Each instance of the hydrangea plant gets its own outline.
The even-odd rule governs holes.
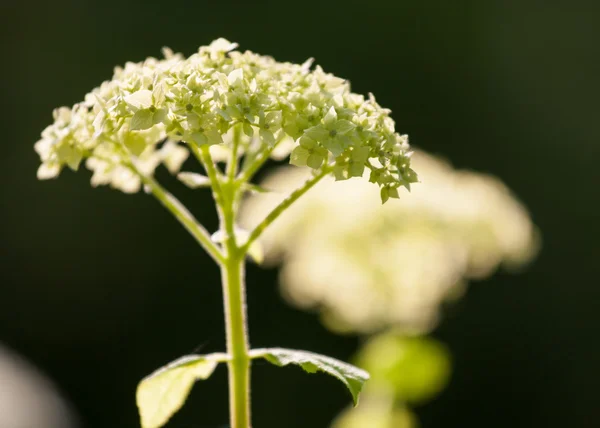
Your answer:
[[[64,167],[77,171],[82,161],[92,171],[91,186],[108,185],[129,194],[143,190],[157,198],[190,233],[221,268],[227,340],[227,352],[207,355],[188,355],[168,364],[140,382],[136,394],[143,428],[161,427],[182,406],[194,382],[208,377],[220,362],[226,363],[229,369],[230,421],[232,428],[250,428],[250,368],[252,359],[262,358],[279,366],[295,364],[309,372],[322,371],[336,377],[348,387],[355,403],[368,374],[362,370],[331,358],[309,352],[276,348],[250,350],[246,315],[245,264],[247,256],[259,259],[258,238],[277,217],[327,175],[339,180],[363,176],[368,169],[368,180],[379,187],[382,202],[398,197],[399,187],[409,188],[418,178],[410,166],[410,155],[407,137],[396,133],[390,111],[379,106],[371,94],[368,98],[352,93],[348,82],[325,72],[309,60],[303,64],[281,63],[269,57],[235,50],[238,45],[220,38],[188,58],[164,49],[164,59],[149,58],[141,63],[130,63],[115,69],[113,79],[103,83],[72,108],[62,107],[54,111],[54,123],[44,130],[35,146],[42,163],[38,170],[39,179],[56,178]],[[254,175],[271,158],[281,159],[289,156],[291,164],[309,169],[310,177],[274,207],[252,230],[245,231],[236,226],[240,201],[245,193],[261,189],[251,183]],[[221,228],[211,235],[177,199],[154,179],[154,171],[161,163],[190,188],[211,188]],[[197,159],[206,174],[179,170],[190,154]]]

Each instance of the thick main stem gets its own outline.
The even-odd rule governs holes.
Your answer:
[[[203,154],[208,164],[207,172],[213,183],[213,187],[220,193],[217,204],[221,206],[221,228],[225,235],[225,259],[221,266],[226,328],[229,377],[230,428],[251,428],[250,405],[250,364],[246,309],[245,273],[244,274],[245,251],[241,251],[236,240],[235,229],[235,221],[237,213],[237,198],[239,189],[233,180],[235,173],[235,167],[230,164],[238,161],[232,157],[225,180],[221,181],[212,169],[213,165],[208,151],[204,149]]]
[[[228,363],[229,373],[230,419],[231,428],[251,428],[250,413],[250,359],[248,353],[248,339],[246,314],[244,266],[244,258],[229,253],[225,262],[221,268],[224,298],[227,340],[227,352],[230,359]]]

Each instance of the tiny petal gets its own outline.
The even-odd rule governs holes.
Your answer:
[[[59,164],[47,163],[42,163],[39,167],[37,171],[37,178],[41,180],[45,180],[55,178],[59,175],[61,169]]]
[[[152,92],[148,90],[141,90],[136,92],[135,92],[130,95],[125,97],[125,102],[131,106],[137,109],[149,108],[152,104]]]

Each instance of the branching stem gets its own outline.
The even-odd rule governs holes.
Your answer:
[[[260,236],[269,225],[274,221],[289,207],[297,200],[321,180],[325,176],[332,170],[326,166],[318,173],[305,182],[303,186],[295,190],[267,215],[251,232],[247,240],[241,248],[241,251],[245,253],[253,242],[260,237]]]
[[[169,192],[162,187],[155,179],[142,173],[133,163],[128,165],[140,178],[162,205],[166,207],[175,217],[190,233],[196,240],[219,265],[225,261],[225,257],[218,247],[212,241],[210,235],[206,229],[201,225],[182,203]]]

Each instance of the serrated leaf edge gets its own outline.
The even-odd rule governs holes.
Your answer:
[[[262,348],[251,350],[249,354],[251,359],[263,358],[272,364],[282,367],[291,364],[297,365],[310,374],[320,371],[335,377],[343,383],[352,395],[354,406],[357,407],[359,400],[359,396],[366,381],[371,377],[366,371],[345,362],[326,356],[308,351],[280,348]],[[311,364],[309,369],[306,364]],[[296,360],[290,357],[296,356]]]

